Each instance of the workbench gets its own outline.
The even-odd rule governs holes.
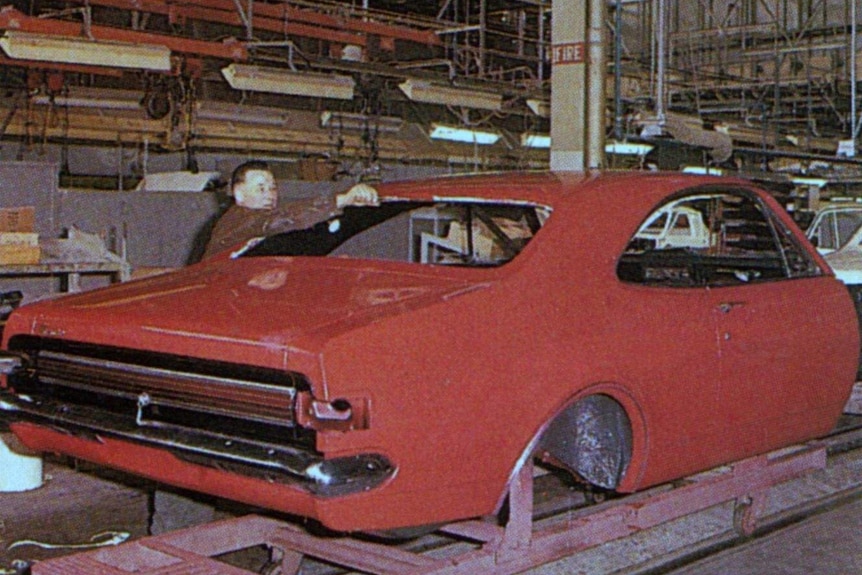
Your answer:
[[[19,264],[0,264],[0,277],[58,276],[65,279],[65,291],[72,292],[81,291],[81,278],[85,275],[107,275],[112,282],[127,281],[131,274],[131,267],[126,258],[109,250],[102,239],[97,235],[84,232],[73,228],[69,232],[69,238],[57,239],[40,239],[41,256],[39,263]]]

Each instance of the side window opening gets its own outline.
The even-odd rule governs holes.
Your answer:
[[[413,202],[387,199],[378,206],[348,207],[339,215],[306,229],[287,232],[267,237],[242,253],[240,257],[297,256],[391,261],[414,264],[483,267],[501,266],[518,256],[544,224],[550,213],[550,208],[525,203],[460,200],[432,202]]]
[[[823,273],[789,230],[763,206],[756,197],[740,190],[735,191],[693,192],[663,204],[649,216],[630,241],[618,264],[618,277],[626,282],[669,287],[717,287],[816,275]],[[657,234],[653,225],[657,214],[664,214],[672,224]]]
[[[816,245],[821,248],[828,250],[834,250],[838,249],[838,242],[835,235],[834,224],[835,226],[834,216],[831,214],[826,214],[817,225],[814,234],[817,242]]]
[[[836,213],[836,218],[837,240],[833,249],[838,249],[844,246],[850,239],[859,227],[862,222],[862,212]]]

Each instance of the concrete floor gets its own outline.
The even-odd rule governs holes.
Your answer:
[[[858,450],[831,456],[827,467],[775,487],[770,492],[767,506],[759,525],[773,533],[742,544],[733,529],[733,504],[727,503],[658,526],[528,571],[529,575],[737,575],[762,574],[851,575],[862,574],[862,539],[859,535],[862,524],[862,453]],[[812,501],[833,501],[833,507],[827,511],[811,511]],[[789,527],[779,528],[790,520],[795,521]],[[690,563],[708,554],[708,558],[696,563]]]
[[[714,555],[681,569],[668,572],[673,575],[848,575],[862,573],[862,495],[853,501],[751,542]]]

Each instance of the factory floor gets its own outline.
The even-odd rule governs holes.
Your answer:
[[[853,501],[817,515],[753,541],[716,554],[683,568],[668,572],[673,575],[846,575],[862,573],[862,539],[859,535],[862,531],[862,496]]]
[[[862,452],[857,438],[846,451],[836,450],[829,458],[826,466],[775,486],[769,492],[753,536],[741,536],[734,528],[734,505],[732,501],[706,509],[530,570],[530,575],[794,575],[839,575],[862,574],[862,468]],[[862,393],[859,405],[854,407],[853,415],[844,415],[840,426],[857,429],[862,411]]]
[[[791,525],[775,530],[768,534],[727,546],[718,551],[712,550],[702,559],[686,558],[684,567],[674,567],[672,559],[666,556],[648,557],[650,544],[638,544],[639,536],[623,541],[610,543],[593,550],[527,571],[528,575],[660,575],[849,575],[862,573],[862,538],[858,537],[862,529],[862,495],[858,495],[855,499]],[[681,534],[672,528],[665,532],[664,539],[674,539]],[[625,549],[628,557],[617,556],[612,558],[607,555],[620,553],[620,549]],[[698,529],[711,520],[701,518],[701,525],[693,527]]]

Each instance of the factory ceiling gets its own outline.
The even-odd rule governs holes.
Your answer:
[[[548,119],[531,112],[528,99],[548,100],[548,66],[541,52],[548,41],[549,1],[475,3],[389,0],[358,7],[356,2],[327,2],[239,0],[106,0],[9,2],[0,8],[2,83],[2,135],[37,145],[48,142],[147,145],[152,150],[230,150],[289,155],[323,155],[378,161],[444,162],[461,161],[495,167],[529,167],[543,164],[548,152],[520,146],[523,133],[548,132]],[[431,129],[470,128],[494,134],[495,143],[486,145],[431,140]]]
[[[0,3],[0,138],[28,146],[63,145],[145,146],[151,151],[238,151],[296,157],[321,155],[373,165],[380,162],[457,163],[489,169],[547,166],[549,152],[526,144],[549,133],[551,0],[131,0],[26,0]],[[608,1],[608,137],[639,140],[647,132],[674,139],[664,119],[672,116],[697,145],[700,131],[723,130],[733,139],[734,150],[810,158],[833,155],[841,140],[854,139],[857,61],[851,48],[856,40],[852,0],[680,0]],[[441,141],[431,134],[464,136],[468,142]],[[740,162],[723,151],[713,162]]]

